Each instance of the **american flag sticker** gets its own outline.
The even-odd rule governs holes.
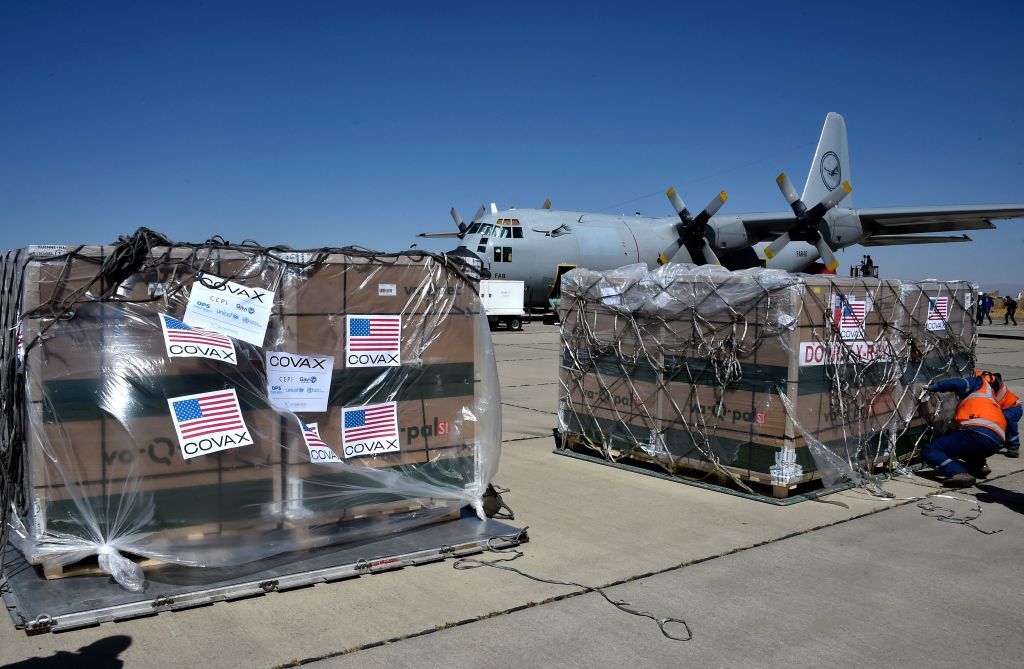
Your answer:
[[[397,418],[397,402],[386,403],[347,408],[342,408],[342,437],[344,458],[381,454],[400,451],[400,445]]]
[[[929,299],[929,306],[926,327],[927,331],[935,331],[944,330],[948,319],[948,308],[949,304],[948,297],[937,297]]]
[[[320,462],[343,462],[326,444],[321,437],[317,423],[304,424],[300,419],[300,425],[302,430],[303,438],[310,454],[310,461],[315,463]]]
[[[254,443],[244,423],[235,389],[222,390],[173,398],[168,399],[171,416],[174,423],[183,457],[188,459]]]
[[[867,310],[866,300],[857,300],[851,297],[840,294],[835,297],[833,316],[834,323],[838,328],[843,339],[861,339],[865,338],[864,327]]]
[[[159,314],[162,329],[168,357],[203,357],[230,363],[236,365],[235,348],[232,338],[226,335],[194,326],[188,325],[182,321],[165,314]]]
[[[397,315],[346,315],[346,362],[348,367],[389,367],[400,366],[401,316]]]

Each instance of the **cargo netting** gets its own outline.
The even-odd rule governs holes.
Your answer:
[[[141,558],[212,568],[232,566],[288,552],[379,536],[457,517],[467,507],[483,518],[482,497],[499,464],[501,422],[499,388],[488,328],[469,268],[449,256],[416,251],[385,255],[354,247],[305,250],[212,240],[203,244],[176,243],[144,228],[110,246],[31,247],[3,256],[2,357],[2,503],[4,536],[50,576],[88,557],[132,591],[144,588]]]
[[[971,314],[974,286],[961,281],[903,281],[792,274],[760,268],[732,272],[719,267],[669,264],[650,271],[643,264],[602,272],[578,269],[565,274],[561,288],[560,428],[563,447],[620,463],[652,466],[672,475],[693,479],[710,476],[752,494],[783,497],[798,486],[820,479],[826,488],[853,483],[877,488],[878,473],[904,472],[921,445],[952,418],[956,400],[923,393],[924,386],[936,379],[970,374],[974,367],[976,332]]]

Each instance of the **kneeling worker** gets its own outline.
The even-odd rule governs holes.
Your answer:
[[[1005,455],[1011,458],[1018,458],[1020,451],[1019,422],[1024,411],[1019,399],[1003,382],[1001,374],[984,371],[978,374],[984,378],[991,384],[996,392],[996,400],[1000,407],[1006,420]]]
[[[986,372],[982,372],[971,378],[947,379],[930,384],[927,389],[932,392],[955,392],[960,398],[954,418],[956,428],[935,439],[922,448],[922,456],[925,462],[945,478],[945,485],[952,487],[970,487],[976,483],[976,477],[985,477],[990,471],[985,463],[986,458],[998,452],[1004,446],[1007,422],[996,396],[1003,385],[1000,378]]]

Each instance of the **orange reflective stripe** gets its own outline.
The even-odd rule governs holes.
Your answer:
[[[982,387],[963,398],[957,407],[955,421],[959,427],[975,426],[991,430],[999,435],[1001,439],[1005,439],[1006,421],[1005,417],[990,384],[982,377]]]
[[[1005,410],[1019,403],[1020,401],[1018,397],[1013,392],[1008,389],[1004,383],[999,394],[997,396],[997,400],[1001,408]]]

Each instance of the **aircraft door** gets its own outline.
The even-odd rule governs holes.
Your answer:
[[[555,277],[549,294],[549,299],[560,299],[560,289],[562,276],[569,271],[576,268],[576,265],[566,264],[557,265]]]

